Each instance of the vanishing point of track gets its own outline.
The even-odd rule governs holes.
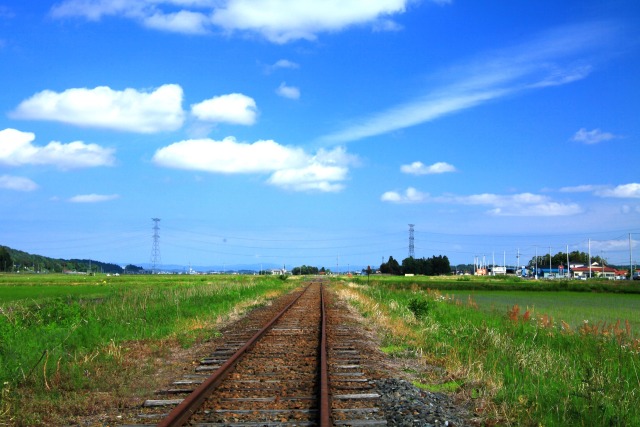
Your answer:
[[[318,426],[345,425],[378,426],[387,424],[376,403],[379,395],[371,391],[372,387],[360,363],[361,357],[348,326],[342,323],[337,312],[328,308],[325,287],[323,281],[313,281],[303,290],[290,294],[263,310],[260,316],[248,316],[243,325],[224,335],[225,341],[203,359],[193,373],[173,382],[173,388],[159,392],[163,398],[146,400],[144,406],[148,410],[139,416],[162,427],[189,425],[198,426]]]

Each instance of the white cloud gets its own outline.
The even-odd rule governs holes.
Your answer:
[[[302,149],[283,146],[272,140],[261,140],[251,144],[236,141],[234,137],[228,137],[221,141],[208,139],[188,140],[175,143],[156,151],[153,160],[157,165],[174,168],[192,170],[197,170],[215,173],[264,173],[290,167],[299,167],[305,164],[306,155]]]
[[[310,155],[300,148],[281,145],[271,140],[262,140],[250,144],[236,141],[232,136],[220,141],[205,139],[181,141],[160,149],[156,152],[153,158],[154,163],[160,166],[180,169],[229,174],[267,173],[271,175],[267,182],[272,185],[295,191],[316,190],[326,192],[334,192],[343,189],[342,182],[346,179],[349,165],[355,163],[355,159],[342,148],[338,148],[328,151],[321,149],[314,155]]]
[[[419,191],[412,187],[408,187],[403,194],[394,191],[384,192],[380,200],[393,203],[420,203],[426,201],[430,197],[428,193],[423,193]]]
[[[339,31],[354,25],[372,24],[388,21],[389,16],[404,13],[406,4],[411,0],[325,0],[321,2],[313,0],[229,0],[225,1],[213,0],[141,0],[134,1],[113,0],[64,0],[51,8],[51,15],[55,18],[83,17],[91,21],[97,21],[106,16],[118,16],[134,20],[147,27],[167,31],[191,34],[209,33],[216,26],[228,32],[246,32],[259,35],[272,42],[281,43],[302,39],[315,40],[318,33]]]
[[[201,34],[208,33],[211,25],[210,14],[215,2],[208,0],[140,0],[134,1],[112,0],[67,0],[53,6],[50,14],[55,18],[83,17],[91,21],[98,21],[106,16],[119,16],[136,21],[149,28],[166,31],[189,34]]]
[[[276,93],[280,96],[291,99],[299,99],[300,97],[300,92],[299,88],[292,86],[287,86],[285,82],[282,82],[276,91]]]
[[[432,165],[428,166],[424,165],[421,161],[417,161],[407,165],[402,165],[400,170],[404,173],[415,175],[440,174],[442,173],[455,172],[456,168],[452,165],[445,162],[437,162]]]
[[[8,128],[0,131],[0,164],[11,166],[34,165],[52,165],[62,169],[68,169],[105,166],[111,166],[115,162],[113,149],[102,147],[96,144],[87,144],[81,141],[77,141],[66,144],[54,141],[44,146],[39,147],[32,144],[35,139],[35,134]]]
[[[379,135],[428,122],[446,115],[481,105],[490,101],[531,90],[567,84],[587,77],[592,70],[591,65],[583,65],[581,56],[590,56],[614,37],[616,29],[603,24],[564,27],[544,34],[526,43],[495,53],[482,55],[481,59],[448,69],[443,74],[446,83],[424,95],[373,114],[354,120],[344,128],[321,138],[324,142],[348,142]]]
[[[618,186],[611,188],[602,189],[598,190],[595,194],[602,197],[623,198],[640,198],[640,183],[630,183],[628,184],[618,185]]]
[[[209,18],[206,14],[184,10],[173,13],[168,13],[156,12],[152,15],[143,17],[143,22],[145,26],[155,29],[188,34],[204,34],[209,32],[208,28]]]
[[[87,194],[85,195],[77,195],[72,197],[68,199],[69,202],[74,203],[98,203],[111,201],[119,198],[120,196],[116,194],[109,195],[91,194]]]
[[[315,40],[318,33],[339,31],[350,26],[376,22],[381,18],[404,12],[407,0],[325,0],[321,2],[314,0],[271,0],[267,2],[256,0],[229,0],[224,7],[219,8],[214,11],[212,19],[215,24],[231,32],[236,31],[245,31],[257,33],[274,43],[286,43],[297,39]]]
[[[2,175],[0,178],[0,188],[3,189],[19,191],[33,191],[37,189],[38,185],[33,181],[27,178],[7,175]]]
[[[338,192],[345,188],[342,183],[346,178],[348,171],[348,167],[326,165],[318,163],[313,163],[305,167],[294,169],[286,169],[275,171],[267,182],[273,185],[287,189],[297,191],[302,191],[315,190],[323,192]]]
[[[297,191],[308,191],[312,190],[324,192],[338,192],[345,188],[343,183],[347,179],[348,171],[348,165],[357,163],[357,159],[353,156],[349,155],[344,148],[338,147],[329,151],[321,149],[317,152],[315,156],[311,156],[306,159],[307,165],[300,167],[296,167],[278,170],[274,172],[267,182],[270,184],[290,190]]]
[[[491,209],[486,212],[491,215],[502,216],[530,216],[534,217],[545,216],[567,216],[582,213],[582,208],[574,203],[567,204],[555,202],[545,196],[528,193],[524,193],[509,195],[503,195],[488,193],[464,196],[448,195],[435,197],[417,190],[410,186],[403,194],[391,191],[383,194],[380,200],[393,203],[431,203],[487,206]]]
[[[122,91],[117,91],[105,86],[97,87],[93,89],[81,88],[68,89],[60,93],[48,90],[43,91],[22,102],[11,115],[15,118],[58,121],[79,126],[103,128],[143,133],[151,133],[176,130],[182,126],[184,118],[182,103],[183,91],[179,85],[167,84],[149,92],[129,88]]]
[[[567,193],[576,192],[590,192],[599,197],[618,198],[640,198],[640,183],[630,183],[628,184],[622,184],[614,187],[605,185],[582,185],[571,187],[563,187],[558,191]]]
[[[256,122],[257,110],[255,99],[239,93],[233,93],[216,97],[191,105],[192,114],[202,121],[219,122],[244,125],[252,125]]]
[[[591,145],[599,143],[605,141],[611,140],[619,137],[611,133],[607,132],[603,132],[599,129],[588,131],[584,128],[579,129],[572,138],[573,141],[580,142]]]

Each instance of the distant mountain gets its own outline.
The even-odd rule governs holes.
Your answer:
[[[13,265],[7,267],[6,271],[45,272],[56,272],[60,273],[65,271],[86,272],[118,273],[120,274],[125,271],[121,266],[111,263],[106,263],[94,260],[86,259],[59,259],[33,254],[3,246],[9,254]]]
[[[0,245],[6,249],[10,255],[13,266],[8,266],[6,271],[51,272],[56,272],[60,273],[65,271],[122,274],[127,272],[132,273],[142,273],[151,271],[153,267],[151,263],[145,263],[134,265],[129,264],[125,267],[113,263],[109,263],[88,259],[58,259],[29,253]],[[196,265],[164,264],[156,266],[157,270],[163,272],[180,273],[197,272],[218,272],[250,274],[254,272],[276,270],[282,269],[284,265],[273,263],[257,263],[255,264]],[[350,266],[350,272],[359,272],[367,266]],[[286,265],[286,270],[291,271],[297,265]],[[347,268],[341,267],[339,272],[346,272]],[[1,272],[4,266],[0,266]]]

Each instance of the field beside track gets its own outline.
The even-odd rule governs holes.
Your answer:
[[[416,385],[430,390],[453,393],[474,406],[479,416],[490,424],[543,426],[602,425],[640,425],[640,342],[639,338],[640,298],[637,283],[584,281],[573,283],[484,278],[371,277],[337,278],[331,286],[370,320],[384,337],[383,350],[393,358],[409,358],[423,367],[413,372]],[[90,414],[125,405],[142,389],[151,387],[154,374],[171,354],[197,345],[215,334],[221,323],[300,284],[294,277],[284,281],[276,277],[163,275],[145,276],[104,276],[24,275],[0,275],[0,425],[32,426],[74,424],[77,414]]]
[[[384,350],[393,357],[413,361],[411,370],[416,385],[432,391],[445,391],[456,393],[462,401],[472,401],[477,413],[490,424],[536,426],[627,426],[640,424],[640,340],[636,326],[640,315],[640,301],[636,284],[599,282],[559,283],[486,278],[466,280],[447,278],[349,278],[338,282],[339,292],[383,334]],[[571,292],[566,289],[584,285]]]
[[[160,362],[174,353],[213,337],[224,322],[297,286],[299,282],[292,280],[284,281],[272,276],[126,275],[122,276],[40,275],[5,274],[0,277],[0,425],[33,426],[74,424],[76,416],[88,415],[124,404],[141,389],[152,386],[154,371],[161,368]]]
[[[624,325],[627,321],[636,337],[640,337],[640,294],[629,294],[593,292],[542,291],[538,292],[522,291],[454,291],[449,292],[455,298],[466,302],[470,298],[477,303],[480,310],[504,315],[516,305],[520,308],[522,314],[528,311],[532,317],[548,316],[558,323],[563,321],[575,329],[579,328],[585,323],[594,324],[614,324],[619,321]]]

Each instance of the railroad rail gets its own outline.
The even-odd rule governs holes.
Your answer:
[[[187,425],[208,426],[306,426],[357,425],[370,426],[387,425],[384,417],[375,402],[380,396],[374,392],[361,364],[361,356],[349,333],[349,326],[342,324],[339,315],[330,306],[323,281],[311,282],[304,290],[287,296],[256,319],[248,318],[244,325],[225,335],[226,342],[201,361],[194,373],[174,382],[173,387],[160,393],[163,399],[148,399],[143,405],[148,411],[140,415],[141,419],[157,421],[157,426],[168,427]],[[166,408],[174,405],[172,409],[167,413],[148,408]]]

